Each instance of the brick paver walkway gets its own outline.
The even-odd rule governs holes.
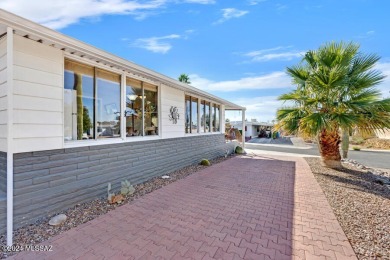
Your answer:
[[[146,195],[130,204],[125,205],[96,219],[51,239],[43,244],[53,245],[53,252],[39,253],[19,253],[14,259],[187,259],[297,259],[357,259],[332,211],[324,195],[304,159],[289,157],[276,159],[257,156],[243,156],[231,159],[205,169],[186,178]]]

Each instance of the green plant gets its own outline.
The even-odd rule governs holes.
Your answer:
[[[353,150],[358,151],[362,150],[361,149],[360,147],[355,146],[354,145]]]
[[[390,98],[383,99],[380,91],[374,88],[383,81],[384,75],[380,72],[373,69],[380,57],[372,54],[365,55],[360,52],[358,44],[350,43],[328,43],[313,51],[309,51],[305,54],[301,63],[295,66],[287,68],[287,73],[291,76],[296,88],[289,93],[280,96],[279,100],[286,101],[292,106],[279,109],[277,113],[277,118],[284,130],[290,134],[304,132],[317,138],[323,166],[331,168],[341,168],[341,157],[339,148],[340,140],[339,129],[353,129],[358,128],[362,131],[371,131],[377,129],[390,128]]]
[[[124,196],[133,194],[135,191],[135,189],[128,180],[126,180],[121,182],[121,194]]]
[[[238,154],[245,154],[245,150],[240,146],[237,146],[235,150],[235,153]]]
[[[202,159],[200,163],[200,165],[206,166],[210,166],[212,164],[208,161],[210,160],[204,159]]]

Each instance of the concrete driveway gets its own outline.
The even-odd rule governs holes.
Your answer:
[[[53,252],[24,252],[17,255],[13,259],[241,259],[356,259],[355,254],[334,215],[324,195],[304,159],[293,157],[281,157],[277,159],[263,156],[241,156],[224,161],[146,195],[107,214],[51,239],[43,244],[53,246]]]

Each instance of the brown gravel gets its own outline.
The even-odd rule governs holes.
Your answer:
[[[390,259],[390,189],[378,183],[373,175],[364,170],[355,168],[350,165],[344,165],[345,168],[341,170],[335,170],[322,167],[318,158],[305,158],[309,165],[326,196],[339,222],[359,259]]]
[[[168,179],[163,179],[160,177],[155,177],[144,183],[136,185],[134,185],[136,191],[133,195],[126,196],[124,201],[120,204],[109,204],[106,197],[102,198],[99,198],[89,202],[75,205],[74,207],[48,216],[41,219],[35,223],[27,226],[22,227],[14,231],[14,245],[24,246],[27,245],[36,245],[68,230],[98,217],[126,203],[130,203],[134,200],[144,195],[192,174],[208,166],[196,165],[192,165],[166,175],[171,177]],[[68,218],[64,224],[55,227],[48,224],[50,218],[61,213],[65,214]],[[235,156],[234,154],[226,158],[222,157],[210,161],[211,165],[219,163]],[[6,243],[6,236],[4,234],[0,236],[0,246],[4,246]],[[3,259],[12,254],[0,251],[0,259]]]

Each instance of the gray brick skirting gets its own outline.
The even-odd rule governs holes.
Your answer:
[[[2,231],[5,231],[6,221],[6,179],[7,157],[7,153],[1,152],[0,153],[0,233],[2,233]]]
[[[213,134],[176,138],[102,145],[14,154],[14,224],[15,228],[31,223],[40,218],[68,208],[78,203],[86,202],[98,197],[106,196],[108,182],[112,183],[114,190],[119,191],[121,181],[127,179],[133,184],[141,183],[153,177],[163,175],[189,165],[199,163],[202,158],[212,159],[224,155],[228,147],[225,142],[223,134]]]

